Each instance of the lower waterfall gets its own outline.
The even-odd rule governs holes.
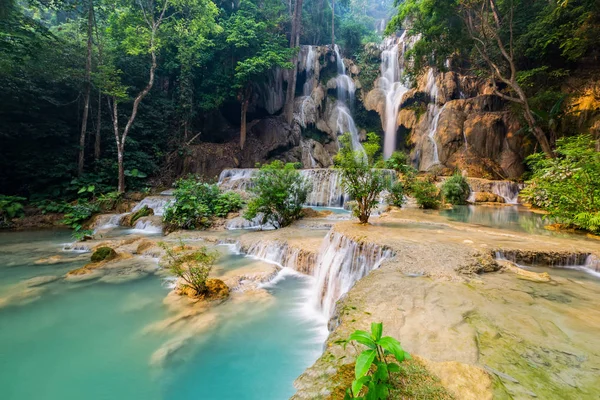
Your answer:
[[[314,272],[316,280],[313,296],[313,303],[328,319],[332,315],[337,301],[354,286],[356,282],[365,276],[371,271],[378,268],[384,260],[392,256],[392,251],[371,243],[360,243],[332,230],[328,234],[324,240]]]

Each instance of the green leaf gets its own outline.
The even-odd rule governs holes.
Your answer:
[[[87,188],[85,187],[83,187],[79,189],[77,193],[80,194],[81,194],[87,191]]]
[[[356,361],[355,368],[355,378],[358,379],[366,374],[369,370],[375,358],[376,354],[376,350],[364,350],[358,357]]]
[[[349,337],[349,340],[354,340],[370,348],[375,349],[376,345],[371,336],[368,332],[360,330],[356,330],[356,331],[352,333]]]
[[[376,386],[376,393],[377,399],[381,400],[385,400],[388,399],[389,395],[389,389],[387,385],[388,384],[381,384]]]
[[[400,370],[400,366],[398,364],[394,363],[388,363],[387,365],[388,371],[393,372],[399,372]]]
[[[382,362],[378,362],[380,363],[376,363],[377,369],[375,374],[375,378],[378,380],[383,382],[387,382],[389,378],[387,364]]]
[[[360,392],[364,385],[368,383],[371,379],[371,377],[367,375],[357,379],[352,382],[352,388],[351,388],[353,396],[356,397],[358,396]]]
[[[380,340],[382,336],[383,327],[382,323],[372,323],[371,326],[371,331],[373,340],[376,341]]]
[[[387,336],[380,339],[377,343],[380,346],[395,356],[395,357],[401,363],[405,358],[405,353],[399,341],[391,337]]]

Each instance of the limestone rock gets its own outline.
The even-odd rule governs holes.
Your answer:
[[[103,261],[108,261],[113,259],[117,257],[117,254],[114,249],[113,249],[109,247],[101,247],[97,249],[96,249],[92,255],[91,257],[91,261],[95,263]]]
[[[503,203],[506,201],[502,197],[496,194],[487,192],[475,192],[474,195],[474,202],[479,203]]]

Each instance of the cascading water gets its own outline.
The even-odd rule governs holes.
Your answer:
[[[386,94],[386,104],[383,128],[385,133],[384,146],[384,159],[390,158],[396,147],[397,117],[404,94],[410,89],[401,81],[402,73],[402,66],[399,60],[399,49],[402,45],[402,57],[404,54],[405,47],[406,30],[400,38],[392,37],[385,39],[381,47],[381,77],[379,80],[379,88]]]
[[[304,62],[306,77],[303,87],[303,96],[310,96],[314,87],[315,83],[315,64],[317,52],[316,51],[315,46],[307,46],[306,57]]]
[[[313,294],[313,303],[328,319],[332,315],[338,299],[352,288],[356,282],[381,265],[382,261],[392,256],[392,251],[377,245],[368,243],[359,243],[341,234],[331,231],[324,240],[319,256],[318,262],[314,272],[316,284]]]
[[[440,163],[438,147],[436,140],[436,135],[441,114],[446,105],[439,107],[438,103],[439,89],[435,80],[434,70],[430,69],[428,73],[428,77],[426,89],[429,95],[431,102],[428,106],[429,130],[428,136],[433,148],[432,155],[432,159],[427,169],[431,168],[431,167]]]
[[[161,216],[163,215],[166,207],[173,201],[173,197],[169,196],[150,196],[145,198],[140,202],[133,208],[132,212],[135,212],[146,206],[154,211],[154,215]]]
[[[491,188],[491,192],[503,198],[507,204],[518,204],[518,198],[519,194],[523,187],[523,185],[516,183],[508,181],[497,181],[492,184]]]
[[[350,133],[352,140],[352,145],[354,150],[363,153],[365,152],[360,142],[358,131],[351,114],[350,107],[354,101],[356,89],[354,82],[346,73],[346,69],[342,58],[339,51],[339,47],[335,44],[334,49],[336,60],[338,76],[336,77],[337,97],[336,107],[337,117],[337,128],[338,134]]]
[[[305,205],[310,206],[335,207],[342,207],[350,198],[344,191],[341,184],[341,178],[338,171],[334,169],[316,168],[318,169],[304,169],[299,172],[312,184],[312,188],[308,195]],[[251,178],[259,169],[226,169],[221,173],[218,184],[222,190],[247,190],[251,185]],[[258,224],[246,223],[237,222],[227,229],[245,229],[258,228]],[[381,170],[385,177],[392,182],[396,177],[394,170]]]

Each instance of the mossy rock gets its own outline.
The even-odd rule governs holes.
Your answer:
[[[132,213],[126,217],[125,221],[125,225],[132,227],[134,227],[136,222],[141,218],[154,215],[154,212],[152,208],[150,208],[146,205],[145,205],[137,211]]]
[[[92,255],[90,260],[94,263],[111,260],[117,257],[117,254],[115,250],[109,247],[101,247],[97,249],[96,249]]]

